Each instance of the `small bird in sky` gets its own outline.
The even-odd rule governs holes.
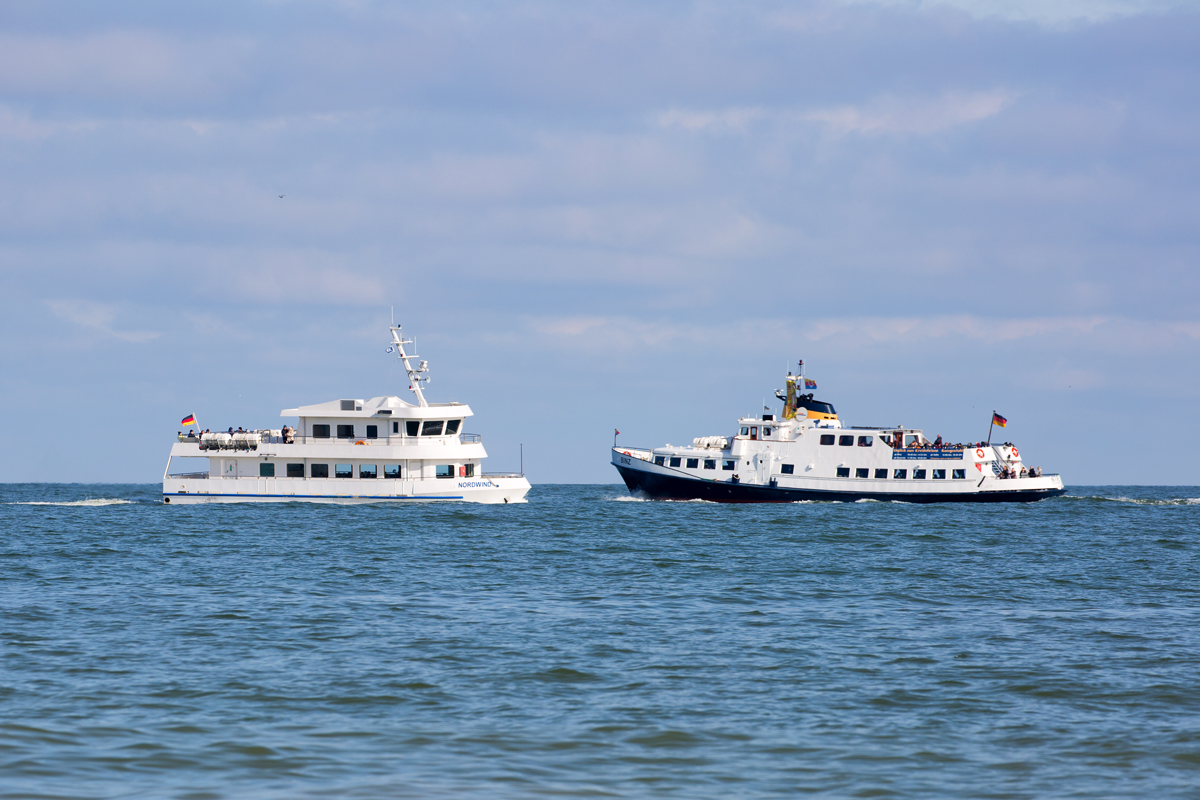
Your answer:
[[[282,194],[278,196],[281,199],[285,197],[286,196]]]

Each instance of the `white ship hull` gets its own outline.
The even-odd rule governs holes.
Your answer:
[[[293,502],[352,504],[396,502],[465,502],[491,504],[524,503],[531,484],[523,477],[484,477],[409,481],[345,479],[314,480],[296,479],[214,478],[172,478],[163,482],[163,501],[170,504]]]

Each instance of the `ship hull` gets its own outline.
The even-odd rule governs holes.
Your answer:
[[[1012,484],[1026,481],[987,481],[991,486],[970,491],[939,491],[917,492],[897,490],[872,490],[868,488],[815,488],[774,486],[699,479],[619,464],[615,465],[631,494],[640,498],[658,500],[699,500],[727,503],[782,503],[806,501],[848,502],[872,500],[885,502],[932,503],[972,502],[979,503],[1012,502],[1034,502],[1064,494],[1066,490],[1049,479],[1025,479],[1040,482],[1026,488],[995,487],[997,483]]]
[[[163,499],[166,504],[179,504],[302,502],[346,505],[360,504],[432,502],[460,502],[490,504],[524,503],[531,485],[525,477],[512,476],[426,481],[399,481],[346,479],[337,481],[313,481],[286,479],[169,478],[163,482]]]

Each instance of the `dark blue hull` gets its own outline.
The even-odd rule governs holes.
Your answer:
[[[982,502],[1033,502],[1065,494],[1065,488],[1010,491],[988,491],[965,493],[882,493],[863,491],[823,491],[741,484],[728,481],[711,481],[653,473],[615,464],[629,490],[634,496],[658,500],[700,500],[729,503],[782,503],[804,501],[850,502],[860,500],[871,500],[913,503]]]

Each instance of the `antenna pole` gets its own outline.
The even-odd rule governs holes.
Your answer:
[[[428,403],[424,398],[421,388],[421,382],[428,382],[429,378],[426,374],[428,370],[426,362],[422,361],[418,367],[414,367],[410,362],[413,359],[419,359],[419,356],[407,354],[404,349],[405,344],[413,344],[412,340],[400,338],[401,325],[392,325],[390,329],[393,345],[399,359],[407,372],[410,382],[410,388],[416,396],[420,407],[428,407]]]
[[[523,462],[523,442],[520,445],[520,472],[522,477],[524,477]]]

